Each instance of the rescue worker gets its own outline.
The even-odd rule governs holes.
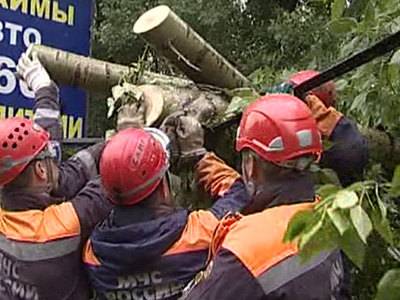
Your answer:
[[[238,173],[226,165],[212,153],[207,153],[203,146],[203,132],[201,126],[191,117],[174,115],[165,121],[165,128],[179,119],[178,127],[185,129],[177,132],[177,140],[180,158],[187,161],[202,159],[195,165],[199,182],[216,201],[209,210],[190,211],[176,207],[171,196],[168,171],[169,165],[167,148],[169,138],[162,132],[156,129],[125,129],[116,134],[106,145],[100,161],[100,174],[109,198],[115,206],[109,217],[94,230],[84,252],[84,259],[92,285],[96,292],[96,299],[176,299],[181,296],[182,289],[197,273],[205,267],[212,235],[220,219],[229,211],[238,211],[248,203],[249,198],[243,182]]]
[[[101,188],[99,179],[92,179],[97,174],[95,160],[100,154],[101,147],[96,146],[59,165],[60,149],[57,140],[61,138],[60,117],[60,104],[58,98],[58,90],[36,56],[32,58],[24,53],[18,63],[17,72],[35,94],[34,115],[34,122],[24,118],[16,117],[0,120],[0,176],[1,198],[0,221],[0,299],[14,300],[27,299],[35,300],[42,299],[88,299],[88,283],[81,262],[82,246],[95,224],[104,218],[112,207],[107,202]]]
[[[296,243],[284,243],[283,238],[290,219],[299,211],[311,209],[316,202],[313,180],[308,166],[319,158],[322,152],[321,138],[316,122],[306,105],[300,99],[288,94],[270,94],[254,102],[245,110],[239,128],[236,143],[236,150],[242,154],[242,175],[252,200],[249,206],[243,212],[248,215],[242,217],[238,216],[228,217],[219,226],[215,234],[212,249],[215,256],[212,262],[203,274],[203,278],[192,290],[188,290],[187,299],[255,299],[303,300],[308,299],[348,299],[343,284],[343,267],[341,253],[335,250],[323,252],[303,265],[300,261]],[[320,121],[319,126],[331,126],[328,124]]]
[[[62,154],[60,145],[62,138],[61,105],[59,97],[59,90],[57,86],[51,79],[49,75],[38,59],[37,55],[34,54],[32,58],[30,56],[32,45],[26,52],[21,55],[17,67],[17,72],[19,76],[28,87],[34,92],[35,100],[33,108],[33,121],[50,134],[49,138],[51,145],[55,152],[59,173],[57,185],[52,188],[52,195],[64,199],[71,199],[79,192],[88,181],[98,175],[98,160],[105,143],[100,143],[80,151],[74,155],[66,162],[61,162]]]
[[[368,162],[368,149],[366,140],[359,131],[356,124],[341,113],[335,109],[336,99],[336,86],[332,80],[309,92],[306,98],[306,102],[312,111],[314,116],[317,120],[317,124],[324,139],[328,140],[330,145],[325,149],[320,162],[321,167],[326,168],[330,168],[336,172],[342,185],[346,186],[357,181],[362,179],[363,172]],[[297,86],[311,78],[320,74],[316,71],[312,70],[305,70],[292,75],[287,82],[293,87]],[[329,126],[321,126],[320,124],[329,124]],[[323,120],[325,121],[322,123],[318,121]]]

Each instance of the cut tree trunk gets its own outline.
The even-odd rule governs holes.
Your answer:
[[[184,74],[197,83],[213,85],[218,87],[231,89],[251,85],[250,81],[236,69],[221,55],[184,21],[177,16],[168,6],[162,5],[154,8],[143,14],[136,22],[134,26],[134,32],[140,35],[150,44],[163,56],[180,69]]]
[[[75,54],[65,51],[41,45],[34,45],[31,49],[31,54],[37,53],[39,59],[49,73],[52,79],[61,84],[80,87],[84,89],[92,92],[110,94],[111,88],[119,83],[120,79],[125,75],[135,70],[135,66],[130,67],[122,65],[107,62]],[[150,72],[145,72],[142,79],[143,83],[159,85],[187,86],[193,83],[189,80],[177,78]]]
[[[99,92],[107,94],[111,94],[111,87],[117,84],[122,76],[129,71],[129,67],[110,63],[74,54],[60,50],[44,46],[35,45],[32,50],[38,54],[39,58],[54,80],[61,84],[81,87],[89,91]],[[162,112],[156,124],[160,123],[164,117],[175,111],[185,109],[197,117],[205,127],[218,125],[219,120],[224,120],[224,113],[231,99],[223,92],[217,89],[204,88],[197,86],[189,80],[146,72],[143,78],[144,83],[161,87],[161,95],[164,101]],[[371,160],[382,164],[385,168],[392,170],[400,161],[400,140],[392,138],[384,132],[376,129],[360,128],[362,133],[368,141],[369,152]],[[207,135],[207,141],[213,149],[218,148],[224,149],[225,154],[218,153],[225,157],[234,155],[233,140],[234,134],[227,135],[227,131],[219,130],[215,132],[209,131]],[[223,144],[214,148],[214,143]],[[232,133],[236,126],[232,126]]]
[[[31,50],[31,54],[37,53],[39,59],[49,73],[52,79],[60,84],[80,87],[88,91],[107,94],[111,94],[111,88],[119,83],[121,78],[129,72],[131,68],[127,66],[111,63],[75,54],[65,51],[41,45],[35,45]],[[143,77],[140,83],[161,87],[160,91],[164,105],[160,119],[175,111],[185,109],[191,114],[198,118],[201,123],[206,126],[216,122],[224,112],[230,101],[229,97],[222,91],[216,88],[200,86],[189,80],[150,72],[145,72]]]
[[[119,92],[120,96],[116,96],[117,93],[114,93],[114,100],[125,98],[126,100],[122,102],[123,106],[119,110],[119,117],[121,116],[128,121],[124,122],[129,124],[130,120],[133,121],[138,118],[136,116],[139,112],[145,113],[145,125],[147,126],[160,124],[164,118],[173,113],[179,111],[185,111],[190,115],[194,116],[204,127],[209,127],[220,119],[226,110],[229,104],[227,96],[224,92],[216,90],[206,90],[192,85],[185,87],[177,87],[170,85],[137,85],[127,84],[122,87],[122,92]],[[144,100],[136,104],[125,97],[130,94],[136,99],[136,92],[144,92]],[[146,109],[142,110],[138,107],[143,107]],[[121,91],[121,86],[117,88]]]

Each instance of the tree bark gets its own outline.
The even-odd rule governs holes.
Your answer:
[[[380,130],[368,128],[360,128],[361,132],[368,142],[369,156],[370,160],[377,163],[381,163],[385,169],[389,170],[393,170],[400,162],[400,139],[392,137],[386,133]]]
[[[229,104],[230,97],[220,90],[197,86],[189,80],[147,72],[143,76],[143,83],[160,86],[160,93],[164,101],[162,112],[155,125],[160,123],[164,117],[175,111],[184,109],[199,119],[202,124],[207,127],[214,127],[225,118],[225,112]],[[61,84],[76,86],[91,91],[110,94],[111,87],[119,83],[121,77],[129,71],[129,67],[110,63],[74,54],[45,46],[35,45],[32,50],[38,54],[39,58],[54,80]],[[392,170],[400,161],[400,140],[392,138],[384,132],[376,129],[360,128],[361,132],[367,138],[370,157],[372,161],[380,163],[387,169]],[[233,150],[233,134],[221,139],[221,136],[227,135],[227,131],[208,131],[207,137],[212,148],[215,143],[222,144],[215,148],[223,149],[225,156],[232,156]],[[235,126],[230,126],[233,132]]]
[[[99,93],[110,94],[111,88],[119,83],[122,76],[126,75],[130,71],[130,67],[111,63],[75,54],[65,51],[41,45],[34,45],[30,54],[36,53],[53,80],[64,85],[77,86],[86,90]],[[229,103],[229,97],[222,91],[216,88],[200,86],[189,80],[150,72],[145,72],[143,78],[139,83],[150,85],[158,86],[163,100],[163,107],[160,119],[175,111],[184,109],[197,118],[205,127],[216,121],[225,110]]]
[[[179,68],[182,72],[196,83],[207,84],[223,88],[231,89],[251,85],[250,81],[236,69],[221,55],[196,32],[167,6],[163,5],[154,8],[143,14],[136,22],[134,26],[134,32],[140,35],[159,52],[159,54],[165,57],[173,64]]]
[[[171,85],[143,85],[139,86],[133,85],[128,85],[126,89],[126,93],[139,91],[143,91],[145,99],[140,105],[146,105],[145,110],[141,110],[137,107],[130,105],[128,100],[123,114],[129,119],[129,114],[134,120],[136,112],[141,111],[148,115],[152,115],[152,123],[145,122],[147,126],[160,124],[165,117],[177,111],[185,111],[190,115],[194,116],[204,127],[209,127],[220,119],[226,110],[229,104],[229,98],[224,92],[216,90],[205,90],[193,85],[176,87]],[[156,107],[158,105],[162,105],[162,108]]]
[[[31,50],[31,54],[36,53],[53,80],[64,85],[77,86],[92,92],[109,94],[113,86],[118,84],[122,77],[135,69],[134,65],[131,67],[107,62],[75,54],[65,51],[41,45],[34,45]],[[192,83],[189,80],[177,78],[150,72],[145,72],[141,83],[180,86],[187,86]]]

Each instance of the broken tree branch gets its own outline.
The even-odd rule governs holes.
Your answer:
[[[118,84],[123,76],[135,70],[135,66],[126,66],[107,62],[79,55],[69,52],[41,45],[34,45],[31,50],[31,53],[36,52],[41,62],[49,73],[52,79],[64,85],[76,86],[92,92],[109,94],[112,87]],[[187,86],[193,84],[188,80],[159,74],[150,72],[144,72],[142,79],[143,83],[159,85],[157,84],[179,86]]]
[[[179,68],[182,72],[196,83],[207,84],[223,88],[231,89],[251,85],[250,81],[236,69],[232,65],[185,22],[176,15],[168,6],[160,5],[144,13],[136,22],[134,26],[134,32],[140,35],[159,52],[159,54],[167,58],[173,64]]]

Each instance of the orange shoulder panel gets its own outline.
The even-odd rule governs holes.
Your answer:
[[[304,203],[300,204],[280,206],[264,210],[263,212],[244,217],[232,226],[221,247],[233,253],[248,269],[252,273],[255,278],[266,270],[288,257],[294,255],[299,251],[296,243],[284,243],[283,238],[290,220],[299,211],[312,208],[313,203]]]
[[[210,193],[212,197],[221,197],[225,193],[240,176],[239,173],[227,165],[219,158],[215,154],[210,152],[205,155],[198,163],[196,166],[196,173],[197,179],[200,185],[204,188],[206,192]]]
[[[213,233],[218,224],[218,219],[211,212],[203,210],[199,210],[189,214],[187,223],[185,228],[180,238],[164,255],[170,255],[193,251],[200,250],[208,250],[212,239]]]
[[[65,202],[58,205],[53,205],[43,210],[31,210],[19,212],[10,212],[0,209],[0,233],[10,239],[21,241],[39,243],[80,235],[80,223],[76,212],[71,202]]]
[[[83,254],[82,258],[83,262],[89,265],[94,266],[101,266],[101,264],[100,262],[93,251],[93,248],[90,240],[88,240],[83,250]]]

